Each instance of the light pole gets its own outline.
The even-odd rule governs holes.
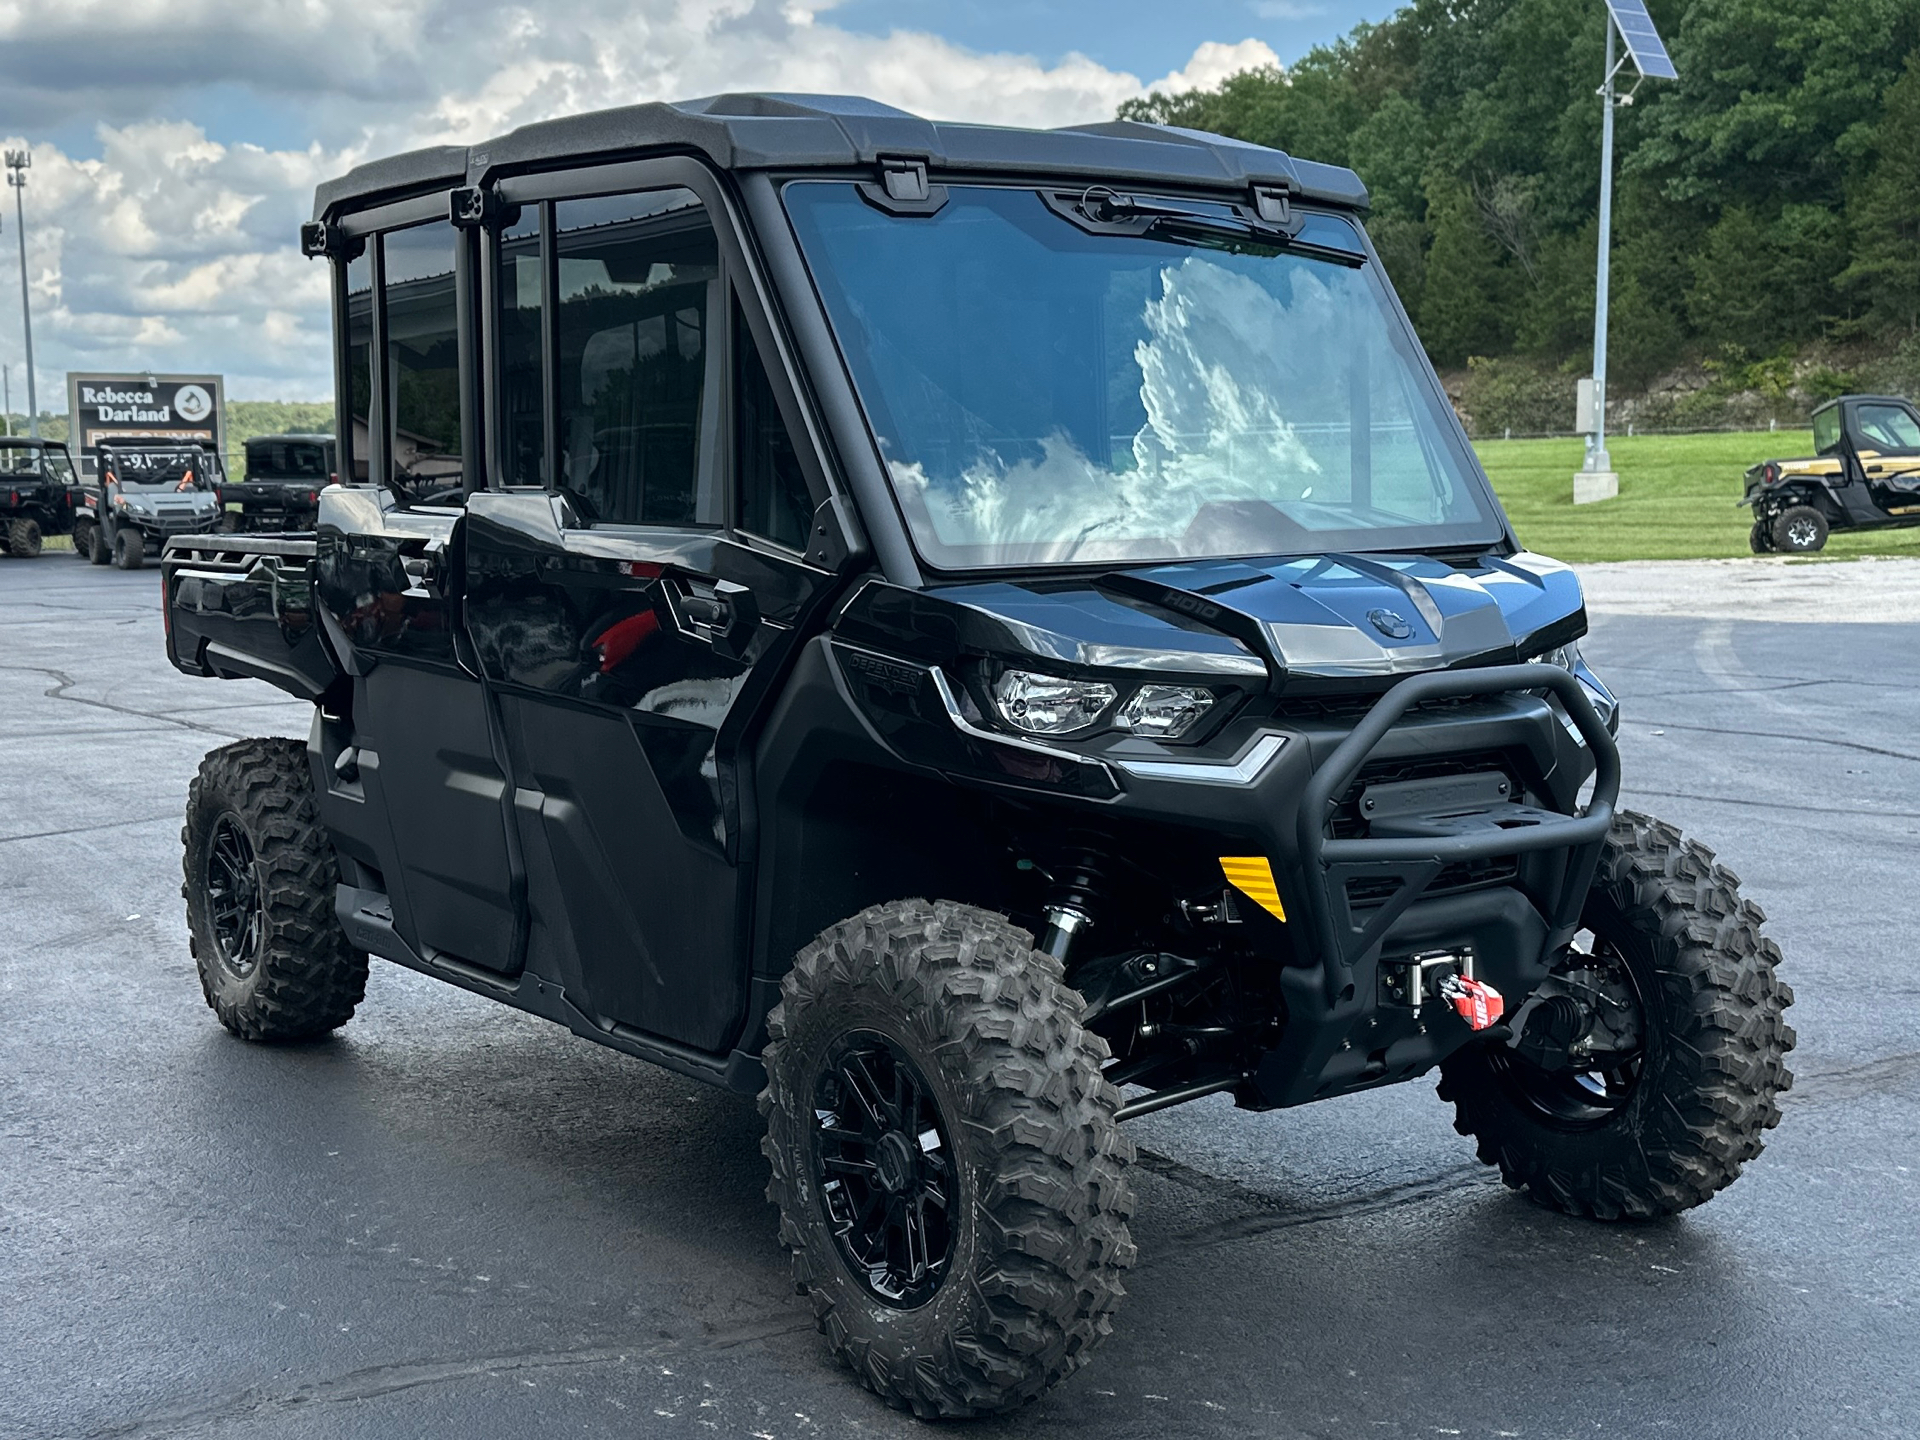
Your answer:
[[[23,194],[27,181],[26,172],[32,163],[30,151],[22,149],[5,151],[8,182],[16,196],[16,215],[20,254],[25,359],[29,413],[29,436],[39,438],[38,412],[32,342],[26,244],[24,226]]]
[[[1605,444],[1607,336],[1609,300],[1611,213],[1616,95],[1615,27],[1610,13],[1606,28],[1606,73],[1599,93],[1603,101],[1601,172],[1598,219],[1599,235],[1596,283],[1596,303],[1592,366],[1593,386],[1591,431],[1588,442],[1584,468],[1586,474],[1611,473],[1611,462]]]
[[[1598,92],[1603,104],[1595,315],[1592,379],[1581,386],[1579,426],[1588,436],[1583,469],[1574,478],[1574,504],[1608,499],[1618,494],[1618,482],[1606,446],[1606,389],[1615,108],[1632,104],[1638,81],[1624,95],[1616,92],[1616,80],[1630,60],[1640,78],[1678,79],[1677,73],[1642,0],[1607,0],[1606,59],[1603,82]],[[1616,60],[1616,39],[1628,53]]]

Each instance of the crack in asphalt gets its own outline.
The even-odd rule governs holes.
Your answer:
[[[255,1387],[191,1409],[160,1413],[87,1431],[88,1440],[139,1440],[192,1433],[225,1423],[245,1421],[264,1434],[276,1417],[310,1406],[349,1403],[475,1378],[609,1364],[651,1358],[685,1348],[683,1342],[667,1338],[640,1345],[600,1345],[561,1350],[522,1352],[462,1359],[405,1361],[363,1368],[274,1392]],[[815,1328],[812,1319],[763,1323],[715,1332],[699,1340],[693,1349],[725,1350]]]
[[[1920,1076],[1920,1050],[1887,1055],[1860,1065],[1796,1074],[1793,1089],[1779,1098],[1782,1105],[1820,1104],[1835,1100],[1854,1099],[1881,1092],[1891,1092]]]
[[[49,838],[88,833],[117,828],[143,825],[178,819],[178,812],[168,812],[160,815],[103,822],[98,824],[36,832],[0,836],[0,844],[43,838]]]
[[[97,708],[134,718],[152,721],[228,738],[243,738],[240,733],[173,717],[167,714],[141,710],[104,701],[66,693],[69,689],[80,682],[63,671],[46,666],[0,665],[0,671],[37,674],[52,678],[57,682],[53,687],[43,692],[46,697]]]
[[[1868,745],[1863,743],[1808,734],[1800,734],[1722,727],[1639,717],[1633,717],[1622,722],[1644,726],[1725,735],[1738,738],[1771,738],[1851,749],[1891,758],[1920,763],[1920,755]]]
[[[1782,810],[1821,815],[1847,815],[1876,818],[1905,819],[1920,819],[1920,812],[1871,809],[1850,807],[1800,805],[1776,801],[1743,799],[1683,792],[1637,789],[1633,792],[1637,796],[1675,799],[1756,808],[1777,811]]]
[[[1161,1242],[1135,1268],[1149,1271],[1168,1259],[1178,1259],[1203,1249],[1294,1228],[1373,1216],[1470,1190],[1499,1188],[1492,1170],[1472,1161],[1432,1175],[1319,1205],[1300,1207],[1285,1198],[1256,1191],[1154,1152],[1141,1150],[1137,1163],[1150,1172],[1203,1193],[1225,1195],[1248,1207],[1242,1213],[1183,1232]]]

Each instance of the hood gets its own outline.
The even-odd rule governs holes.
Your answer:
[[[1426,557],[1337,554],[1272,561],[1213,561],[1169,564],[1112,573],[1091,581],[1038,580],[939,587],[923,595],[970,616],[951,632],[1014,646],[1047,659],[1085,667],[1208,674],[1272,672],[1274,682],[1362,682],[1461,666],[1526,660],[1577,638],[1587,629],[1581,588],[1570,566],[1525,553],[1477,560],[1465,569]]]

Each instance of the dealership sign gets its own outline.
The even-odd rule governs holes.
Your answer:
[[[225,439],[222,377],[216,375],[106,374],[68,374],[70,447],[90,474],[98,446],[104,442],[139,439],[180,443],[203,443],[223,452]]]

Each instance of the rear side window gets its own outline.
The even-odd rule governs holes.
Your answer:
[[[554,207],[559,475],[555,482],[590,523],[671,526],[714,525],[724,517],[714,475],[717,414],[716,351],[712,327],[718,292],[718,242],[706,211],[692,191],[677,188],[557,202]]]
[[[1812,422],[1816,451],[1820,455],[1831,454],[1839,448],[1841,436],[1841,421],[1838,406],[1814,415]]]
[[[363,482],[369,479],[371,446],[370,418],[373,393],[372,374],[372,301],[371,258],[364,252],[350,261],[347,267],[347,321],[346,390],[350,407],[350,439],[353,474],[347,479]]]
[[[387,348],[386,384],[394,482],[417,502],[458,503],[462,486],[461,409],[457,328],[456,249],[460,236],[450,223],[442,221],[389,232],[383,238]]]

